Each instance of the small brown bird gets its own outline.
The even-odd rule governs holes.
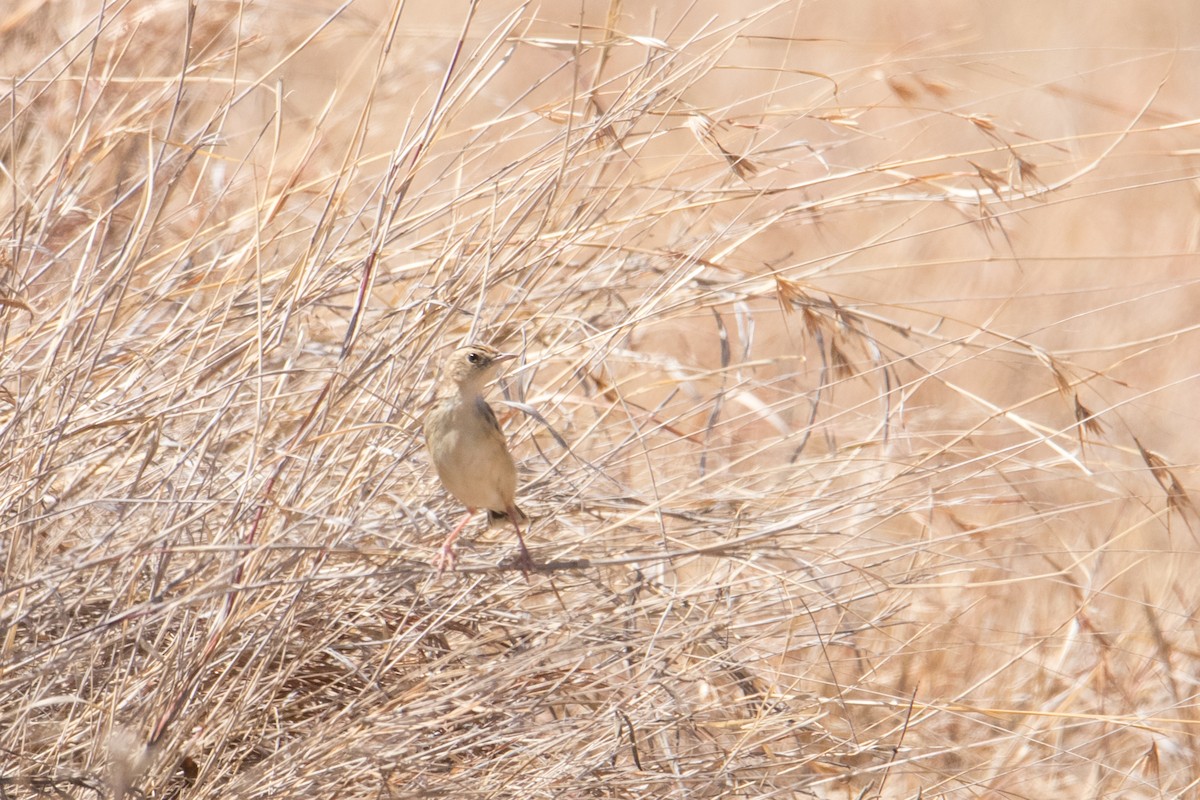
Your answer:
[[[529,519],[516,505],[517,474],[514,462],[494,412],[482,395],[484,386],[494,375],[500,364],[515,357],[485,345],[475,344],[456,349],[445,363],[437,397],[424,418],[424,431],[428,448],[438,475],[447,490],[468,508],[468,514],[444,541],[436,564],[440,572],[455,564],[454,544],[459,534],[478,509],[486,509],[490,523],[507,516],[516,530],[520,551],[517,562],[524,574],[535,565],[525,545],[520,526]]]

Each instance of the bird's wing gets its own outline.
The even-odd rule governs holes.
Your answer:
[[[485,421],[488,428],[500,441],[505,441],[504,433],[492,408],[481,396],[477,400],[478,410]]]

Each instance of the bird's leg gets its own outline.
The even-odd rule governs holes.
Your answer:
[[[435,565],[439,575],[448,568],[453,569],[456,563],[456,556],[454,552],[454,544],[463,529],[477,511],[473,508],[468,508],[468,512],[459,524],[447,537],[442,544],[439,555],[435,559]]]
[[[521,530],[517,520],[521,517],[521,513],[515,506],[510,504],[506,510],[506,514],[512,523],[516,531],[520,554],[515,562],[520,569],[527,580],[530,569],[536,569],[536,565],[525,544]]]

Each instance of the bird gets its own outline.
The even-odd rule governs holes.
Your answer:
[[[535,565],[525,544],[520,525],[528,523],[528,517],[516,504],[517,472],[507,441],[493,410],[483,396],[484,387],[494,376],[500,364],[517,357],[483,344],[470,344],[453,351],[444,364],[437,393],[423,420],[423,428],[427,447],[440,481],[449,493],[467,507],[467,514],[445,540],[435,563],[439,574],[456,563],[454,543],[465,526],[480,508],[487,511],[489,524],[506,517],[516,530],[519,552],[516,563],[526,576]]]

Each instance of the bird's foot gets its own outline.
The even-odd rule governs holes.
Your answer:
[[[521,572],[527,579],[530,571],[536,571],[541,567],[538,563],[534,561],[528,550],[522,548],[517,554],[506,557],[500,564],[501,567],[506,568],[517,567]]]
[[[453,547],[453,543],[448,541],[442,545],[438,553],[433,559],[432,564],[437,570],[437,574],[440,575],[448,569],[453,571],[457,562],[457,557]]]

